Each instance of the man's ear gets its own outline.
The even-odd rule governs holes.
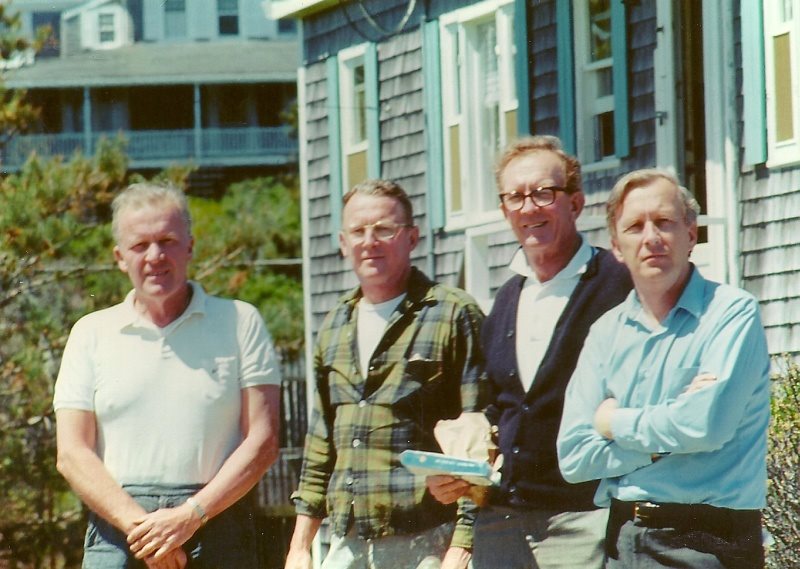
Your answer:
[[[340,252],[343,258],[347,258],[349,253],[349,248],[347,244],[345,236],[343,231],[340,231],[338,235],[338,239]]]
[[[622,253],[618,245],[616,238],[612,237],[611,242],[612,251],[617,260],[621,263],[624,263]]]
[[[415,225],[410,227],[408,232],[410,241],[410,248],[411,250],[415,249],[419,242],[419,227]]]
[[[114,257],[118,267],[123,273],[127,273],[128,269],[127,264],[118,246],[114,245],[113,251]]]
[[[580,215],[584,207],[585,203],[585,196],[582,191],[578,191],[571,194],[569,194],[571,209],[573,213],[575,220]]]
[[[689,254],[691,257],[691,254],[698,241],[698,226],[696,222],[690,224],[689,228],[690,240],[691,244]]]

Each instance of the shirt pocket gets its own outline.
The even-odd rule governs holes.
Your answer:
[[[231,391],[231,387],[235,385],[238,386],[239,378],[239,358],[236,356],[218,356],[210,358],[204,362],[208,388],[205,394],[208,399],[216,399]]]

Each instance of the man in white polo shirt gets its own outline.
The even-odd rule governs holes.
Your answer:
[[[191,221],[184,193],[175,187],[136,183],[118,195],[113,204],[114,255],[120,269],[128,275],[134,287],[121,304],[85,316],[75,324],[66,346],[56,386],[54,403],[57,419],[58,469],[92,512],[86,538],[83,568],[111,569],[142,566],[159,569],[181,569],[191,559],[201,567],[257,568],[256,540],[249,500],[243,498],[277,457],[280,386],[278,363],[265,324],[253,305],[208,296],[198,284],[187,280],[187,267],[192,255]]]

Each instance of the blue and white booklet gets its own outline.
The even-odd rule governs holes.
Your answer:
[[[405,450],[400,455],[400,461],[402,465],[415,474],[420,476],[439,475],[447,475],[463,479],[471,484],[483,486],[489,486],[499,483],[494,480],[499,477],[499,473],[494,472],[491,465],[485,461],[453,457],[439,453],[413,450]]]

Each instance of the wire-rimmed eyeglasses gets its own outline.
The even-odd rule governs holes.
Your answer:
[[[402,224],[386,221],[379,221],[372,224],[366,224],[358,226],[351,226],[344,231],[351,241],[358,243],[365,241],[370,230],[374,239],[384,242],[392,240],[404,228],[409,227],[413,227],[413,224]]]
[[[551,205],[556,200],[556,192],[560,191],[565,192],[566,188],[557,186],[549,186],[545,187],[541,187],[524,192],[507,192],[499,194],[501,202],[506,209],[512,211],[516,211],[522,209],[526,199],[530,198],[533,204],[539,207],[543,207]]]

